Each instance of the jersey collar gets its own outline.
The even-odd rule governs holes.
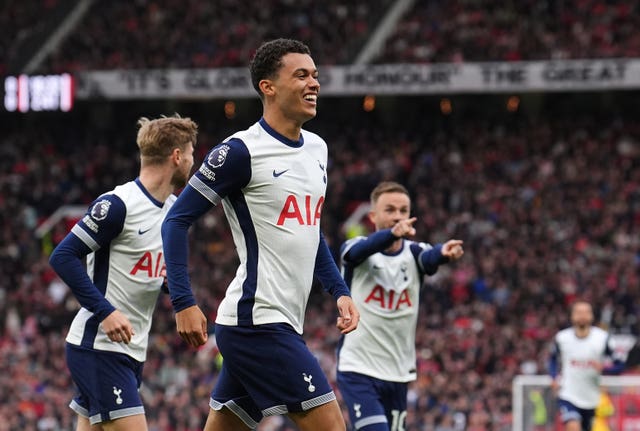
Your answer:
[[[164,204],[164,203],[159,201],[152,196],[140,181],[139,177],[135,178],[135,182],[141,190],[150,200],[153,204],[160,208],[162,208]]]
[[[297,148],[301,147],[304,143],[304,138],[301,132],[299,140],[292,140],[282,135],[273,129],[266,121],[263,117],[259,121],[259,123],[263,128],[268,133],[273,137],[288,146],[292,147]]]

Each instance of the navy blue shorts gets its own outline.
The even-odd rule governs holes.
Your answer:
[[[595,414],[595,409],[583,409],[577,407],[570,402],[559,398],[558,403],[562,422],[565,423],[574,420],[581,422],[581,427],[583,431],[590,431]]]
[[[96,424],[101,422],[144,413],[144,408],[138,392],[141,382],[143,363],[137,361],[125,354],[114,352],[91,350],[66,343],[66,358],[68,367],[78,391],[69,406],[78,414],[89,419],[91,424]]]
[[[407,405],[407,395],[408,383],[386,381],[361,374],[352,372],[337,372],[337,384],[343,399],[348,408],[351,425],[354,430],[365,429],[370,430],[385,430],[396,431],[405,429],[405,424]]]
[[[265,416],[305,411],[329,402],[335,399],[335,395],[325,376],[317,360],[309,350],[303,339],[290,325],[278,323],[247,327],[216,325],[215,330],[216,341],[223,358],[223,365],[214,389],[211,394],[210,407],[215,410],[220,410],[224,405],[237,415],[249,428],[255,428],[260,420]]]

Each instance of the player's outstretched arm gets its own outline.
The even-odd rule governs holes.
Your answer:
[[[346,334],[356,329],[357,328],[360,316],[358,311],[351,297],[346,295],[340,297],[337,301],[337,305],[339,316],[337,319],[337,326],[341,333]]]
[[[451,260],[456,260],[462,257],[464,253],[463,246],[463,241],[459,240],[449,240],[443,244],[441,252],[443,256],[447,257]]]
[[[464,253],[461,240],[450,240],[443,244],[437,244],[430,248],[426,248],[425,244],[411,244],[411,250],[421,269],[426,275],[432,275],[436,273],[440,265],[459,259]]]
[[[197,305],[193,305],[176,313],[176,321],[177,331],[183,340],[193,347],[198,347],[206,343],[208,338],[207,329],[207,320],[205,316]]]
[[[401,220],[396,223],[391,229],[391,233],[397,238],[413,238],[416,234],[416,230],[414,226],[413,226],[417,219],[416,217],[412,217],[412,218]]]
[[[364,238],[356,238],[346,242],[341,248],[341,257],[344,264],[350,266],[354,267],[360,264],[370,256],[376,253],[383,251],[392,245],[393,243],[401,238],[410,238],[415,236],[416,231],[413,225],[416,221],[415,217],[400,221],[391,228],[379,230]]]

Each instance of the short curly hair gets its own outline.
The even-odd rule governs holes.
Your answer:
[[[266,42],[258,48],[250,64],[250,73],[253,86],[261,98],[264,96],[259,87],[259,82],[264,79],[271,79],[275,77],[282,66],[282,57],[290,53],[298,53],[311,55],[309,47],[303,43],[297,40],[281,38]]]

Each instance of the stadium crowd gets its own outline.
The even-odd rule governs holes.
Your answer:
[[[544,0],[505,1],[495,0],[417,0],[411,9],[398,24],[394,33],[387,41],[376,63],[419,63],[485,61],[505,61],[561,59],[638,57],[640,53],[640,37],[634,29],[640,24],[640,2],[615,0]]]
[[[80,24],[51,58],[47,66],[52,72],[111,69],[244,67],[258,45],[263,41],[284,35],[305,41],[314,48],[314,57],[319,64],[346,63],[365,42],[375,23],[382,15],[391,2],[387,0],[376,0],[364,2],[350,2],[342,0],[312,1],[271,0],[259,2],[239,2],[232,0],[217,0],[213,2],[165,0],[161,1],[114,2],[96,2]]]
[[[40,0],[34,1],[6,0],[2,2],[0,13],[0,75],[4,75],[8,72],[9,64],[19,55],[18,50],[20,43],[33,34],[38,32],[43,24],[43,15],[45,16],[58,6],[58,0]]]
[[[261,41],[283,36],[300,39],[312,46],[316,64],[351,64],[392,2],[388,0],[350,2],[342,0],[312,1],[271,0],[259,3],[224,0],[209,2],[167,0],[163,1],[141,1],[132,2],[95,2],[80,23],[41,67],[41,72],[73,72],[83,70],[165,68],[243,67]],[[376,63],[418,63],[484,61],[510,61],[547,59],[636,57],[640,55],[640,36],[636,30],[640,24],[640,2],[613,0],[516,1],[508,2],[493,0],[417,0],[411,9],[405,13],[375,59]],[[28,18],[37,14],[19,2],[10,2],[1,32],[9,31],[0,46],[0,50],[9,53],[12,34],[20,34],[15,26],[19,25],[26,33],[38,23]],[[43,1],[45,7],[56,7],[57,1]]]
[[[637,333],[640,280],[640,125],[629,119],[578,115],[509,117],[416,121],[416,117],[397,115],[391,120],[374,113],[344,116],[327,112],[308,125],[327,139],[330,153],[329,188],[323,214],[323,229],[335,253],[345,237],[371,228],[363,219],[347,227],[345,221],[380,179],[393,179],[405,183],[412,192],[419,238],[435,243],[452,237],[465,240],[465,258],[426,279],[418,327],[417,342],[419,379],[410,387],[407,430],[511,430],[511,386],[513,375],[545,373],[546,348],[553,332],[567,323],[566,305],[577,295],[594,302],[601,323],[616,333]],[[63,336],[78,304],[47,264],[48,252],[69,230],[73,220],[60,221],[41,241],[33,235],[37,225],[63,204],[87,205],[90,198],[137,173],[133,125],[119,122],[119,128],[104,128],[95,116],[82,130],[54,120],[46,127],[15,130],[3,136],[0,148],[0,317],[0,430],[71,430],[74,415],[67,405],[74,391],[64,362]],[[178,338],[168,297],[164,294],[158,302],[142,390],[151,431],[198,431],[208,411],[207,397],[217,376],[219,359],[214,336],[200,351],[191,350]],[[215,209],[192,228],[191,275],[198,300],[211,321],[226,286],[236,270],[236,254],[222,211]],[[308,309],[304,336],[333,383],[335,375],[335,347],[338,340],[333,300],[317,288]],[[204,119],[194,118],[202,124],[196,164],[211,146],[237,125],[213,126]],[[259,430],[280,431],[294,429],[278,416],[264,421]]]
[[[89,11],[40,68],[41,73],[69,72],[104,69],[242,67],[262,40],[283,36],[304,40],[314,48],[314,56],[317,64],[347,64],[352,62],[392,3],[388,0],[377,0],[364,2],[275,0],[243,3],[227,0],[209,2],[164,0],[160,1],[139,0],[134,2],[94,2]],[[604,0],[523,1],[509,2],[490,0],[417,0],[400,20],[374,61],[378,63],[414,63],[535,60],[544,59],[636,57],[640,56],[640,36],[635,30],[640,24],[640,1]],[[22,52],[16,52],[22,40],[38,32],[43,25],[42,16],[52,15],[57,8],[67,8],[69,3],[58,0],[12,1],[3,3],[0,21],[0,73],[5,73]]]

